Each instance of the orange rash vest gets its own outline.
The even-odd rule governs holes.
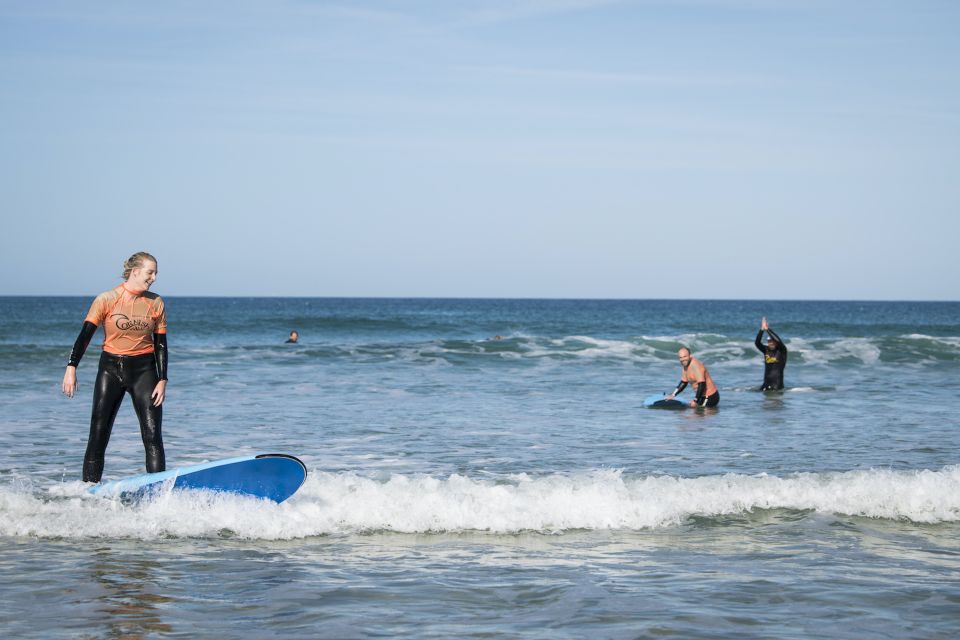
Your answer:
[[[149,291],[137,292],[131,291],[123,284],[97,296],[93,302],[85,320],[99,326],[103,326],[105,335],[103,346],[104,351],[117,355],[141,355],[154,352],[153,333],[166,334],[167,327],[164,303],[160,296]]]

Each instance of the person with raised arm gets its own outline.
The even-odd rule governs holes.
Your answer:
[[[784,371],[787,361],[788,351],[780,337],[770,328],[766,317],[762,317],[760,329],[755,340],[755,346],[764,356],[765,367],[764,372],[764,381],[759,391],[778,390],[784,389]],[[765,347],[761,341],[764,331],[769,336]]]

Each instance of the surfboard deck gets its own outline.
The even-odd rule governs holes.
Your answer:
[[[648,408],[654,408],[677,409],[689,408],[689,404],[681,400],[675,399],[668,400],[666,396],[662,394],[648,396],[644,401],[644,406]]]
[[[90,488],[90,493],[107,497],[120,497],[126,499],[138,499],[166,489],[179,490],[189,489],[233,493],[267,499],[280,503],[295,493],[307,478],[306,466],[295,456],[284,454],[261,454],[226,459],[155,473],[149,473],[104,483]]]

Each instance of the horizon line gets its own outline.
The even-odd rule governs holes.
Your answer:
[[[687,298],[652,297],[646,298],[608,297],[535,297],[513,296],[372,296],[358,295],[354,296],[336,295],[253,295],[163,294],[162,298],[222,298],[245,299],[315,299],[338,300],[445,300],[456,301],[475,300],[498,301],[546,301],[621,302],[662,301],[685,302],[839,302],[862,303],[956,303],[960,300],[954,299],[836,298],[740,298],[734,297],[700,298],[693,297]],[[79,298],[96,297],[87,294],[0,294],[0,298]]]

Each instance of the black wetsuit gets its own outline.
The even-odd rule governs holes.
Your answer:
[[[784,371],[787,361],[788,352],[783,342],[774,331],[767,329],[767,333],[777,342],[777,346],[770,351],[762,342],[763,329],[758,332],[755,342],[756,347],[765,357],[764,381],[760,391],[773,390],[780,390],[784,388]]]
[[[711,408],[716,407],[719,403],[720,397],[719,390],[708,396],[706,394],[707,385],[706,380],[696,384],[696,392],[695,401],[698,407],[702,407]],[[689,384],[685,381],[681,380],[675,389],[672,394],[674,398],[682,392]]]
[[[698,390],[698,394],[695,399],[698,406],[702,407],[711,408],[716,407],[719,403],[720,397],[719,390],[708,396],[705,395],[705,391],[706,383],[701,383],[701,386],[705,389],[702,391]]]
[[[130,394],[140,425],[141,435],[145,451],[145,469],[151,473],[165,470],[165,456],[162,438],[162,406],[153,406],[152,393],[159,380],[167,380],[167,343],[165,334],[153,333],[154,352],[141,355],[118,355],[103,351],[101,355],[95,384],[89,437],[83,465],[83,481],[88,482],[99,482],[103,472],[105,453],[117,414],[125,393]],[[69,365],[77,366],[97,328],[92,322],[85,322],[70,356]]]

